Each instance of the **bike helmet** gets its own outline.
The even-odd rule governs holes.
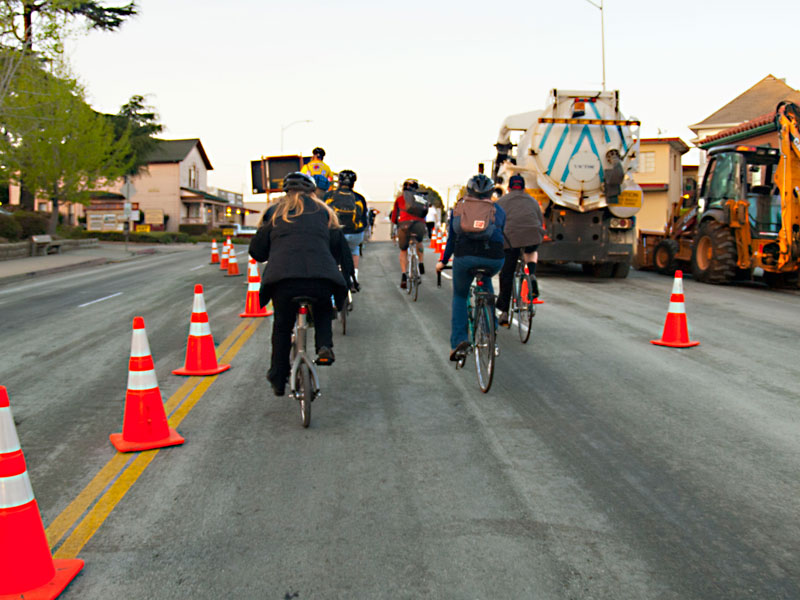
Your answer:
[[[404,181],[403,186],[403,190],[416,190],[419,188],[419,184],[417,180],[415,179],[408,179]]]
[[[510,176],[509,183],[509,188],[512,189],[521,189],[519,190],[525,189],[525,182],[524,177],[518,174]]]
[[[325,156],[326,153],[324,149],[320,147],[317,147],[312,150],[312,155],[319,158],[319,160],[323,160]]]
[[[299,190],[306,192],[313,192],[317,187],[313,177],[299,171],[290,173],[284,177],[282,187],[284,191]]]
[[[468,193],[476,197],[481,198],[489,197],[492,195],[494,188],[494,183],[492,179],[483,174],[478,174],[469,179],[466,186]]]
[[[347,169],[341,171],[338,175],[338,180],[339,184],[352,188],[355,183],[357,179],[356,173],[351,170]]]

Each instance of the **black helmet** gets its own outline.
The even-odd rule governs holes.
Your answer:
[[[419,188],[419,184],[417,180],[415,179],[408,179],[404,181],[403,186],[403,190],[416,190]]]
[[[319,157],[320,160],[323,160],[326,154],[324,149],[320,147],[317,147],[312,150],[312,155],[315,156]]]
[[[340,185],[344,185],[352,188],[355,183],[357,179],[356,173],[351,170],[347,169],[341,171],[338,175],[338,181]]]
[[[490,197],[494,189],[494,183],[492,179],[483,174],[478,174],[469,179],[466,186],[467,192],[474,196],[481,198],[482,197]]]
[[[515,174],[510,177],[509,182],[509,189],[525,189],[525,182],[524,177],[518,174]]]
[[[297,190],[308,192],[314,192],[317,186],[313,178],[305,173],[299,172],[291,172],[283,180],[282,187],[284,191]]]

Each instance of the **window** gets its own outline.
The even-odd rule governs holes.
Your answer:
[[[640,156],[639,173],[651,173],[655,172],[655,152],[641,152]]]
[[[744,178],[744,156],[735,152],[726,152],[717,155],[710,166],[711,172],[706,175],[703,188],[704,195],[710,206],[721,206],[726,200],[731,199],[737,200],[743,197],[742,186]]]
[[[194,189],[198,189],[197,181],[198,177],[198,171],[196,165],[192,164],[189,168],[188,177],[188,187]]]

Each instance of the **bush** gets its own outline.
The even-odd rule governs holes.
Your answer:
[[[199,236],[204,234],[208,231],[209,227],[207,224],[180,224],[179,227],[179,231],[187,234],[193,236]]]
[[[34,235],[46,234],[49,222],[47,217],[39,213],[28,211],[18,210],[13,213],[13,218],[16,219],[21,227],[21,237],[24,239]]]
[[[10,215],[0,214],[0,237],[8,239],[10,241],[14,242],[19,240],[22,234],[22,228],[19,222]]]

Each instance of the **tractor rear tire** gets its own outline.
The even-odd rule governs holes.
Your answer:
[[[631,267],[631,260],[626,261],[614,263],[613,272],[613,277],[618,279],[622,279],[626,278],[629,274]]]
[[[691,270],[695,280],[713,284],[725,284],[730,282],[735,278],[737,271],[737,251],[733,234],[729,227],[716,221],[706,221],[700,225],[692,250]]]
[[[655,248],[653,261],[655,269],[659,273],[672,276],[677,269],[677,263],[676,256],[679,248],[678,241],[671,239],[664,239],[657,244]]]

